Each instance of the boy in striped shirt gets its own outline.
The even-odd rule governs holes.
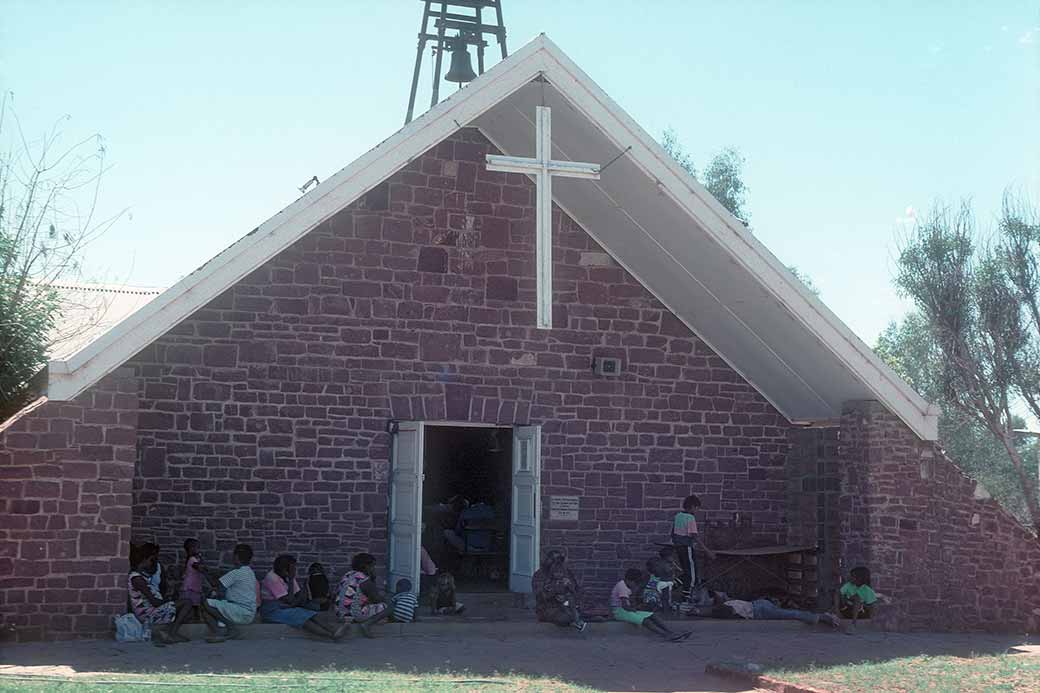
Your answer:
[[[394,622],[407,623],[417,621],[416,612],[418,608],[418,596],[412,591],[413,587],[410,580],[403,578],[397,582],[395,593],[391,599],[391,615]]]

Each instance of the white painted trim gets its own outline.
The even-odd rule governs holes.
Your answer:
[[[546,38],[541,35],[508,58],[497,64],[465,88],[457,92],[300,198],[68,359],[49,363],[48,395],[51,399],[69,400],[119,366],[173,327],[271,258],[407,164],[412,159],[437,144],[537,76],[542,67]]]
[[[924,400],[877,358],[872,351],[811,293],[738,221],[693,179],[650,136],[543,34],[293,203],[76,354],[49,365],[48,397],[55,400],[70,400],[268,260],[421,154],[498,103],[543,72],[561,95],[621,149],[632,146],[627,156],[666,194],[778,300],[804,328],[819,339],[874,395],[925,440],[936,440],[938,408]]]
[[[761,388],[738,366],[730,361],[724,353],[716,347],[677,312],[633,270],[625,261],[614,253],[609,247],[595,232],[580,221],[578,216],[573,213],[562,203],[558,199],[553,202],[623,269],[627,273],[638,281],[661,305],[678,319],[701,341],[716,354],[738,375],[749,384],[776,410],[787,419],[791,420],[790,415],[766,391]],[[499,151],[506,151],[495,139],[482,128],[477,128]],[[711,295],[715,297],[698,279],[687,273]],[[643,233],[649,235],[644,228],[635,224]],[[610,198],[600,187],[600,192]],[[619,210],[624,211],[620,206],[615,204]],[[625,213],[627,218],[632,219]]]
[[[427,427],[473,428],[483,428],[492,429],[511,430],[516,426],[512,425],[504,425],[480,422],[466,422],[444,421],[423,421],[422,423]]]
[[[675,162],[673,158],[549,39],[545,37],[543,50],[547,53],[544,75],[562,97],[601,129],[620,151],[631,145],[629,158],[702,228],[730,254],[734,260],[750,272],[810,333],[814,335],[887,406],[925,440],[936,440],[938,433],[938,418],[935,408],[893,372],[838,318],[793,275],[786,267],[707,191]]]

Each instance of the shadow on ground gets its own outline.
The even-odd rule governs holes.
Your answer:
[[[146,643],[127,644],[108,641],[8,644],[0,652],[0,675],[33,674],[68,675],[102,672],[137,673],[259,673],[276,671],[385,670],[414,673],[463,672],[476,676],[507,674],[554,677],[601,691],[664,691],[729,692],[748,690],[703,671],[709,662],[740,661],[789,667],[882,660],[921,655],[964,656],[1001,653],[1027,640],[1022,637],[976,634],[895,634],[863,631],[852,636],[791,622],[690,621],[693,637],[681,644],[661,643],[621,624],[600,624],[584,635],[547,626],[499,626],[435,628],[395,631],[400,627],[387,626],[380,637],[371,640],[357,637],[338,643],[312,640],[287,629],[269,635],[210,645],[201,640],[160,649]]]

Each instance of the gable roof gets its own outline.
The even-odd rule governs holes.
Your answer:
[[[61,400],[74,397],[289,245],[461,127],[476,126],[505,154],[528,155],[534,150],[534,107],[543,103],[553,107],[553,153],[556,158],[606,163],[620,154],[598,181],[554,180],[554,201],[611,255],[792,422],[816,422],[838,418],[844,401],[878,399],[926,441],[937,438],[937,410],[897,376],[735,218],[680,166],[545,35],[541,35],[281,211],[77,353],[49,364],[48,397]]]
[[[53,360],[67,359],[110,330],[163,292],[163,288],[91,283],[64,282],[49,285],[58,295],[58,315],[48,337],[51,344],[48,355]]]

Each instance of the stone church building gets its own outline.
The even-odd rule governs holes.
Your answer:
[[[541,36],[280,212],[78,352],[49,364],[38,401],[0,426],[0,608],[5,634],[21,639],[103,635],[124,607],[129,542],[157,541],[173,565],[184,538],[197,537],[210,564],[227,563],[234,543],[252,543],[260,571],[281,551],[326,563],[337,578],[355,551],[370,551],[390,576],[414,576],[439,503],[461,493],[488,509],[473,539],[502,563],[483,577],[522,593],[545,548],[564,547],[591,600],[601,600],[626,567],[639,566],[669,535],[670,521],[684,495],[700,495],[708,541],[716,546],[812,547],[788,568],[827,601],[841,573],[860,563],[869,566],[899,628],[1035,629],[1040,619],[1040,550],[1036,540],[947,459],[935,442],[937,409],[916,394],[546,37]],[[552,109],[552,158],[606,164],[597,179],[553,178],[551,328],[536,326],[536,184],[525,175],[488,170],[487,154],[529,157],[536,151],[536,110]]]

